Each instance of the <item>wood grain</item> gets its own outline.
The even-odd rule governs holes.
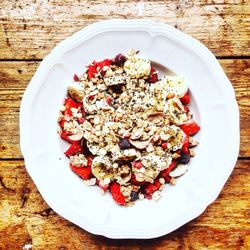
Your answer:
[[[215,0],[183,1],[136,1],[116,0],[78,1],[70,0],[66,1],[56,0],[52,1],[42,0],[30,1],[32,0],[18,0],[14,1],[4,0],[1,3],[0,22],[0,59],[41,59],[59,42],[75,32],[97,21],[113,18],[120,18],[124,19],[137,18],[145,18],[158,21],[169,24],[190,35],[201,41],[208,47],[218,56],[250,56],[250,43],[249,39],[250,35],[250,2],[242,0],[229,0],[225,1]]]
[[[49,208],[41,196],[25,170],[23,161],[0,161],[0,239],[8,237],[8,241],[0,241],[0,249],[19,249],[26,244],[32,243],[34,249],[140,249],[226,249],[245,249],[250,249],[250,225],[249,223],[250,215],[249,211],[250,203],[249,197],[250,193],[250,160],[240,160],[227,183],[223,189],[218,199],[200,216],[174,232],[168,235],[152,240],[110,240],[100,236],[95,236],[88,233],[62,218]]]
[[[23,61],[19,62],[0,62],[0,66],[1,70],[0,75],[0,110],[1,114],[0,119],[0,158],[21,158],[22,156],[19,147],[19,121],[18,119],[20,103],[24,90],[39,64],[39,62],[30,62]],[[250,75],[250,59],[243,59],[241,60],[219,60],[219,61],[233,85],[236,93],[236,97],[240,108],[241,117],[241,139],[240,156],[245,157],[250,157],[250,126],[249,128],[250,120],[250,87],[249,83]]]

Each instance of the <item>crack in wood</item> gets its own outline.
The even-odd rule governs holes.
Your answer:
[[[48,208],[39,212],[33,213],[36,214],[37,214],[43,217],[49,217],[51,215],[55,215],[55,212],[50,208]]]
[[[22,201],[21,206],[21,208],[23,208],[27,201],[28,197],[29,194],[31,190],[28,188],[26,187],[22,189],[21,198],[21,203]]]
[[[10,192],[15,193],[15,190],[12,189],[7,187],[4,183],[3,181],[3,177],[0,176],[0,184],[6,191]]]
[[[7,31],[7,28],[5,23],[3,23],[4,31],[6,39],[6,42],[9,48],[11,46],[10,43]]]

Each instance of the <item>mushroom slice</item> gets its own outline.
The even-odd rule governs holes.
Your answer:
[[[77,128],[77,133],[72,135],[68,136],[70,140],[74,141],[78,141],[82,139],[83,137],[83,131],[81,127],[79,125]]]
[[[171,171],[169,175],[172,177],[177,178],[175,177],[179,177],[185,174],[188,170],[187,165],[181,164],[180,164],[172,171]]]
[[[83,90],[81,86],[78,82],[75,82],[71,83],[68,87],[68,95],[75,100],[79,102],[83,102],[82,101],[84,97],[84,93]]]
[[[122,166],[118,169],[118,173],[120,173],[119,175],[115,175],[114,177],[120,185],[123,185],[127,183],[131,178],[132,172],[131,174],[131,169],[128,165],[124,165]]]
[[[120,155],[119,154],[116,160],[119,161],[130,161],[135,159],[136,158],[140,156],[140,152],[136,151],[133,147],[132,149],[126,149],[122,151]]]
[[[93,160],[91,168],[92,170],[93,175],[98,179],[103,179],[107,178],[112,179],[113,177],[113,173],[111,168],[111,164],[108,157],[96,156]]]
[[[153,123],[157,125],[162,125],[164,123],[164,119],[165,115],[163,112],[157,112],[149,114],[147,119]]]
[[[139,139],[142,135],[144,131],[144,128],[143,127],[141,128],[137,129],[139,128],[134,128],[131,133],[130,139],[134,140]]]
[[[83,130],[86,131],[92,131],[93,127],[92,127],[91,123],[86,120],[85,119],[82,125]]]
[[[132,140],[130,139],[129,141],[132,145],[138,149],[142,149],[141,150],[146,148],[149,144],[150,143],[150,139],[148,140],[140,141],[142,140]]]

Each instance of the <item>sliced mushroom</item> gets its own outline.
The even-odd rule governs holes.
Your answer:
[[[74,141],[78,141],[82,139],[83,137],[83,131],[81,127],[79,125],[77,128],[77,133],[69,136],[69,139]]]
[[[147,119],[153,123],[160,126],[161,125],[164,123],[164,119],[165,115],[163,112],[157,112],[149,114]]]
[[[108,158],[109,157],[104,157],[98,156],[93,159],[93,160],[91,168],[92,170],[93,175],[98,179],[102,179],[107,178],[112,179],[113,177],[113,173],[111,168],[111,164]]]
[[[142,128],[136,128],[132,130],[131,134],[130,139],[135,140],[139,139],[142,135],[144,131],[144,130],[143,126]]]
[[[131,178],[131,174],[132,176],[131,171],[128,175],[124,176],[120,176],[116,178],[117,182],[121,185],[123,185],[127,183]]]
[[[137,140],[130,140],[132,139],[129,140],[130,144],[131,144],[138,149],[142,149],[141,150],[146,148],[149,144],[150,142],[150,140],[143,140],[145,141]]]
[[[97,155],[99,150],[100,150],[100,147],[98,146],[92,145],[91,143],[87,142],[87,145],[89,150],[93,155]]]
[[[132,149],[127,149],[123,150],[120,154],[117,154],[116,161],[129,161],[133,160],[138,157],[140,156],[140,152],[136,151],[138,150]]]
[[[85,120],[82,125],[82,129],[85,131],[91,131],[93,128],[91,124],[91,123],[86,120]]]
[[[169,175],[172,177],[179,177],[185,174],[188,170],[187,165],[181,164],[180,164],[172,171],[171,171]]]
[[[118,173],[122,173],[116,176],[113,177],[117,180],[117,182],[122,185],[123,185],[127,183],[131,178],[131,169],[128,165],[124,165],[122,166],[118,169]],[[123,171],[124,170],[126,171]]]
[[[77,82],[72,82],[74,83],[70,83],[72,84],[68,86],[68,95],[75,100],[79,102],[82,102],[84,95],[83,89],[82,89],[81,85]]]

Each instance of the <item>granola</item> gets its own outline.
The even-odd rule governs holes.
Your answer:
[[[68,86],[68,96],[60,110],[58,122],[60,128],[59,132],[61,137],[72,145],[65,153],[70,159],[70,168],[83,179],[87,185],[97,185],[105,191],[109,190],[114,200],[121,205],[128,205],[139,199],[147,198],[156,200],[160,199],[160,191],[165,183],[175,184],[175,178],[187,173],[187,164],[190,160],[190,156],[194,156],[194,152],[190,148],[199,144],[191,137],[201,129],[193,119],[188,107],[190,99],[187,83],[183,77],[164,76],[158,80],[158,73],[152,66],[150,60],[139,57],[136,51],[130,50],[126,56],[119,54],[113,59],[108,59],[98,62],[94,61],[87,67],[87,71],[81,76],[74,75],[74,82]]]

